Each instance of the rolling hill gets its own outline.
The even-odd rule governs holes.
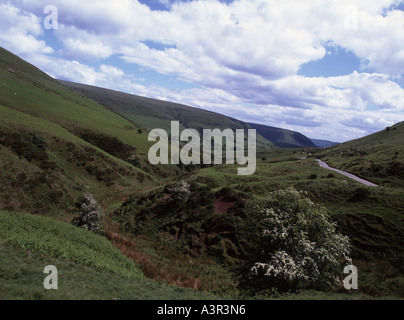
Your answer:
[[[332,147],[327,149],[317,151],[316,156],[320,157],[330,165],[339,169],[344,170],[381,185],[404,186],[403,180],[404,176],[404,122],[400,122],[383,130],[356,140],[349,141]]]
[[[213,129],[217,128],[222,130],[227,129],[249,129],[250,127],[245,122],[216,113],[175,103],[158,100],[134,95],[102,88],[64,81],[60,82],[86,97],[94,100],[139,126],[148,130],[158,129],[163,129],[170,133],[171,127],[171,121],[180,121],[180,130],[191,128],[196,130],[201,133],[203,129]],[[257,148],[266,149],[274,148],[273,143],[260,135],[257,135]]]
[[[156,168],[146,163],[145,156],[151,145],[148,141],[146,133],[140,133],[138,127],[128,120],[93,101],[77,94],[36,68],[4,49],[0,49],[0,166],[8,170],[0,170],[0,177],[3,182],[0,187],[0,209],[13,210],[50,215],[74,210],[74,200],[87,190],[105,201],[105,205],[112,204],[116,201],[115,193],[124,193],[157,185],[159,176],[169,174],[163,170],[177,172],[178,168],[171,166]],[[139,163],[132,164],[127,161],[133,155],[139,157]]]
[[[303,135],[299,133],[294,131],[267,126],[258,124],[248,123],[248,125],[257,130],[257,132],[263,136],[267,139],[271,141],[277,146],[281,148],[293,148],[308,147],[313,148],[318,147],[310,139]]]
[[[153,99],[82,84],[75,83],[64,81],[60,81],[65,85],[75,90],[79,93],[98,102],[106,107],[132,121],[137,125],[150,130],[158,128],[165,129],[168,133],[170,130],[170,121],[176,120],[180,122],[182,129],[187,128],[192,128],[202,132],[203,129],[210,128],[212,129],[217,128],[223,130],[228,128],[233,130],[250,128],[257,129],[257,147],[262,149],[271,148],[275,146],[283,148],[296,147],[317,147],[312,141],[300,133],[278,128],[271,127],[249,123],[245,123],[239,120],[216,113],[175,103]]]

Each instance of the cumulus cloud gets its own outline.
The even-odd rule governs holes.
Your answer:
[[[2,31],[0,35],[0,45],[5,46],[11,50],[18,54],[36,53],[45,54],[50,54],[54,52],[52,48],[46,45],[45,41],[38,39],[43,32],[41,19],[40,19],[35,15],[29,12],[20,10],[9,3],[0,3],[0,28]]]
[[[404,11],[396,10],[399,0],[358,0],[354,2],[347,0],[314,0],[310,1],[292,0],[237,0],[227,4],[218,0],[184,1],[155,0],[166,7],[166,11],[154,10],[136,0],[63,1],[56,0],[52,3],[58,8],[59,28],[52,33],[62,47],[56,51],[44,41],[42,27],[44,1],[39,0],[18,0],[0,5],[0,26],[4,31],[0,37],[0,44],[29,60],[55,77],[181,102],[245,119],[265,120],[268,124],[300,129],[306,132],[325,135],[327,130],[337,133],[345,132],[350,137],[381,127],[402,116],[404,109],[404,90],[393,80],[404,75]],[[340,47],[355,54],[362,62],[363,70],[339,77],[322,77],[312,78],[296,75],[302,65],[311,61],[321,60],[326,54],[326,46]],[[121,59],[123,63],[132,64],[195,84],[199,89],[183,90],[169,90],[162,87],[140,85],[136,76],[103,61],[112,57]],[[349,131],[349,124],[357,129]]]
[[[62,43],[64,48],[61,52],[62,56],[68,59],[74,59],[79,60],[85,62],[89,62],[102,60],[110,57],[113,53],[113,51],[108,44],[85,32],[76,29],[76,27],[67,27],[62,26],[57,32],[61,43]]]

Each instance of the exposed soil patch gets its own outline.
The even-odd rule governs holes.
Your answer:
[[[237,202],[230,202],[224,201],[224,197],[220,197],[220,198],[214,200],[213,203],[216,212],[223,213],[227,213],[227,211]]]

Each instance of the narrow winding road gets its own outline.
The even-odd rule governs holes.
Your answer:
[[[379,186],[366,180],[360,178],[354,175],[344,171],[333,168],[329,166],[324,162],[322,160],[316,159],[320,167],[334,171],[346,176],[354,180],[367,186],[375,187]]]

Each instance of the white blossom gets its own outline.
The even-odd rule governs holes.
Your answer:
[[[102,222],[102,218],[101,207],[91,194],[88,193],[84,195],[84,201],[81,205],[78,217],[73,220],[73,224],[84,228],[91,231],[98,232],[101,228]]]
[[[264,245],[265,261],[256,262],[250,269],[252,276],[267,281],[270,285],[279,286],[281,282],[284,287],[290,286],[291,288],[305,286],[322,289],[331,287],[336,284],[337,276],[341,269],[341,265],[351,262],[349,255],[349,238],[336,232],[336,224],[330,222],[325,208],[316,205],[302,193],[292,188],[287,189],[272,192],[265,203],[260,209],[265,227],[262,233],[262,241],[260,245]]]
[[[172,192],[173,196],[178,198],[179,199],[184,202],[188,201],[189,198],[191,194],[190,188],[191,186],[190,184],[184,181],[180,181],[182,182],[178,185],[174,186],[169,189],[170,192]]]

